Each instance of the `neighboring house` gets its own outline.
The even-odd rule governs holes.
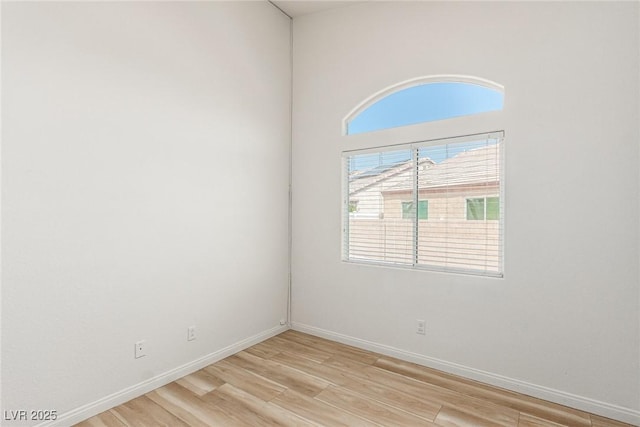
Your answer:
[[[413,163],[411,159],[379,166],[371,169],[355,171],[351,175],[349,181],[349,209],[350,217],[355,218],[371,218],[384,219],[385,211],[385,202],[383,193],[388,189],[410,177],[413,171]],[[428,158],[423,158],[419,162],[421,168],[428,168],[436,164]]]
[[[499,165],[496,160],[497,144],[464,152],[436,164],[428,158],[419,160],[417,176],[411,161],[402,162],[381,173],[366,175],[370,172],[360,172],[361,179],[355,175],[350,184],[350,200],[353,210],[349,216],[350,256],[355,258],[359,256],[394,262],[410,262],[414,254],[413,221],[416,214],[418,218],[417,252],[419,263],[428,265],[467,268],[486,266],[497,271],[499,266],[500,202]],[[419,184],[418,205],[416,210],[412,188],[416,178]],[[464,254],[466,260],[456,264],[456,254]]]

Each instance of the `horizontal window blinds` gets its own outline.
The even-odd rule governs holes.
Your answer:
[[[344,153],[344,260],[370,262],[496,276],[502,275],[504,221],[501,149],[503,143],[502,132],[464,139],[441,140],[435,143],[417,143],[406,146]]]

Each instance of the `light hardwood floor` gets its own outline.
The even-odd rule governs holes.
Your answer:
[[[629,425],[559,405],[483,384],[403,361],[290,330],[207,367],[183,378],[80,423],[79,427],[100,426],[115,427],[132,426],[269,426],[273,425],[310,426],[516,426],[524,427],[567,426],[619,427]]]

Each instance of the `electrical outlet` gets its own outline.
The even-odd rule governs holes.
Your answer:
[[[139,358],[143,357],[147,355],[146,342],[142,340],[135,343],[135,347],[134,356],[135,358]]]
[[[426,333],[426,324],[425,320],[418,320],[420,319],[416,320],[417,324],[416,331],[417,334],[425,335]]]
[[[280,325],[283,326],[286,324],[286,320],[283,318],[281,319],[280,320]]]
[[[188,329],[187,335],[187,339],[188,341],[192,341],[196,339],[196,327],[194,326],[190,326]]]

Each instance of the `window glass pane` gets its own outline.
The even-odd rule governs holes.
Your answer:
[[[348,201],[345,206],[352,206],[352,202],[357,201],[357,212],[348,213],[345,219],[347,232],[345,237],[346,257],[351,260],[362,260],[411,265],[413,249],[412,234],[415,211],[413,206],[412,173],[415,174],[411,149],[403,149],[351,155],[346,158],[346,186]],[[393,199],[389,198],[388,194],[394,194]]]
[[[499,224],[489,224],[484,220],[486,215],[485,195],[490,191],[498,193],[500,188],[499,145],[497,140],[483,139],[479,140],[428,146],[418,148],[418,191],[421,198],[428,195],[430,222],[419,222],[417,233],[417,265],[448,270],[472,270],[497,272],[500,267],[500,232]]]
[[[414,218],[415,215],[413,206],[413,202],[402,202],[402,218],[405,219],[410,219]]]
[[[501,275],[503,230],[498,197],[486,194],[500,194],[502,175],[500,156],[501,138],[487,138],[481,140],[443,143],[439,145],[415,143],[405,150],[350,155],[345,157],[347,198],[343,203],[345,211],[344,256],[346,260],[386,263],[448,271],[461,271],[493,275]],[[357,211],[352,211],[356,201]]]
[[[485,198],[475,198],[473,199],[467,199],[467,220],[484,220],[484,204]]]
[[[486,220],[499,220],[499,197],[487,197],[486,200]]]
[[[418,219],[424,220],[428,219],[428,201],[426,200],[420,200],[418,203]]]
[[[403,89],[392,93],[374,103],[362,111],[347,123],[347,134],[353,134],[451,118],[485,112],[503,110],[503,92],[476,84],[457,82],[439,82],[418,85]]]

